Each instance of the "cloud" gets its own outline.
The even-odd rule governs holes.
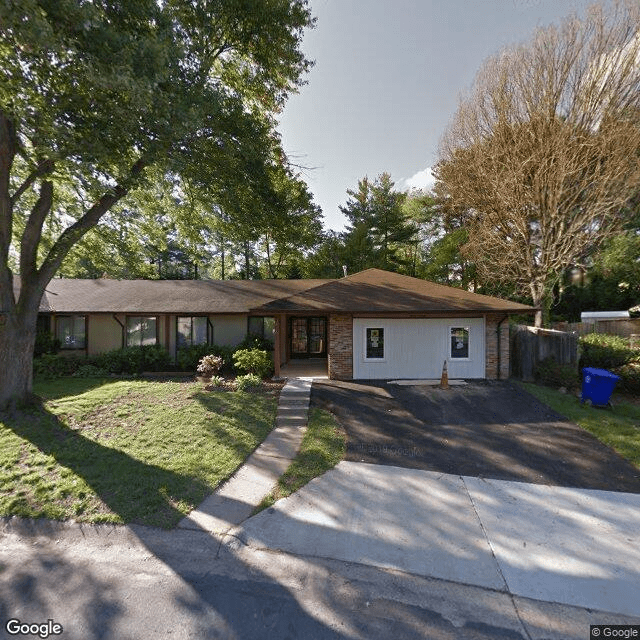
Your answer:
[[[426,191],[431,189],[434,185],[435,179],[429,166],[408,178],[404,178],[398,181],[396,188],[400,191],[422,190]]]

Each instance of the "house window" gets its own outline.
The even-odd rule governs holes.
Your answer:
[[[257,316],[255,317],[250,317],[248,324],[248,334],[252,336],[258,336],[273,342],[275,341],[275,317],[270,317]]]
[[[60,349],[84,349],[86,346],[86,316],[82,315],[75,315],[71,316],[57,316],[56,321],[56,337],[60,342]]]
[[[384,328],[366,328],[365,358],[368,359],[380,360],[384,359]]]
[[[180,348],[194,345],[209,344],[209,334],[208,329],[209,325],[207,316],[196,316],[192,317],[177,317],[177,347]]]
[[[37,318],[37,322],[36,329],[37,333],[49,333],[51,330],[51,316],[47,315],[39,314]]]
[[[469,327],[450,327],[450,357],[453,359],[469,359]]]
[[[157,344],[157,317],[128,316],[126,319],[126,346],[144,346]]]

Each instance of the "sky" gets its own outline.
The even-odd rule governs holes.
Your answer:
[[[367,175],[372,180],[384,172],[389,172],[399,190],[429,187],[433,181],[429,170],[437,161],[440,138],[454,115],[461,95],[469,90],[482,61],[507,46],[529,40],[536,28],[555,22],[574,12],[582,14],[591,1],[587,0],[310,0],[311,11],[317,19],[316,27],[306,32],[302,49],[315,64],[298,94],[291,97],[281,115],[279,128],[285,150],[293,163],[299,166],[315,201],[323,210],[325,228],[341,230],[346,220],[338,208],[348,200],[347,189],[357,190],[358,181]]]

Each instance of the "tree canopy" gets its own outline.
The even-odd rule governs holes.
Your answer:
[[[356,271],[371,267],[375,267],[393,271],[401,271],[410,264],[407,248],[414,242],[417,231],[416,227],[407,216],[403,207],[407,194],[395,190],[393,181],[388,173],[383,173],[373,181],[366,177],[359,181],[357,190],[347,190],[348,198],[347,203],[339,208],[350,222],[344,237],[349,258],[347,266]]]
[[[472,212],[466,252],[485,280],[514,283],[546,312],[550,306],[553,289],[565,270],[585,257],[623,226],[625,205],[640,186],[640,8],[636,2],[615,2],[610,12],[601,5],[592,6],[585,18],[570,16],[559,25],[538,30],[530,42],[506,49],[483,64],[470,94],[462,100],[453,121],[443,139],[436,174],[453,203]],[[536,324],[542,324],[542,312],[536,318]]]
[[[297,89],[311,64],[299,49],[304,29],[313,25],[307,0],[207,0],[196,3],[186,0],[119,0],[115,2],[81,2],[71,0],[10,0],[0,3],[0,308],[4,316],[0,329],[0,370],[9,370],[11,379],[0,376],[0,403],[11,395],[24,395],[30,388],[32,342],[38,305],[48,281],[54,275],[71,249],[134,189],[149,189],[153,177],[145,173],[149,168],[207,185],[213,202],[231,203],[242,185],[243,193],[260,188],[270,167],[283,162],[274,119],[289,93]],[[19,269],[21,280],[20,298],[15,299],[10,256]]]

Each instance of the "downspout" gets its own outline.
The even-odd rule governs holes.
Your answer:
[[[497,347],[498,351],[497,358],[497,362],[498,366],[497,371],[497,379],[500,380],[501,378],[501,333],[500,329],[503,322],[508,319],[509,315],[505,315],[503,319],[498,323],[496,331],[497,331]]]
[[[114,312],[113,317],[116,321],[121,327],[122,331],[122,341],[121,339],[122,346],[124,349],[125,339],[125,325],[118,319],[116,314]]]
[[[211,321],[211,320],[210,316],[207,316],[207,324],[209,332],[208,334],[209,344],[215,344],[214,335],[214,327]],[[177,340],[176,342],[176,353],[177,351]]]

